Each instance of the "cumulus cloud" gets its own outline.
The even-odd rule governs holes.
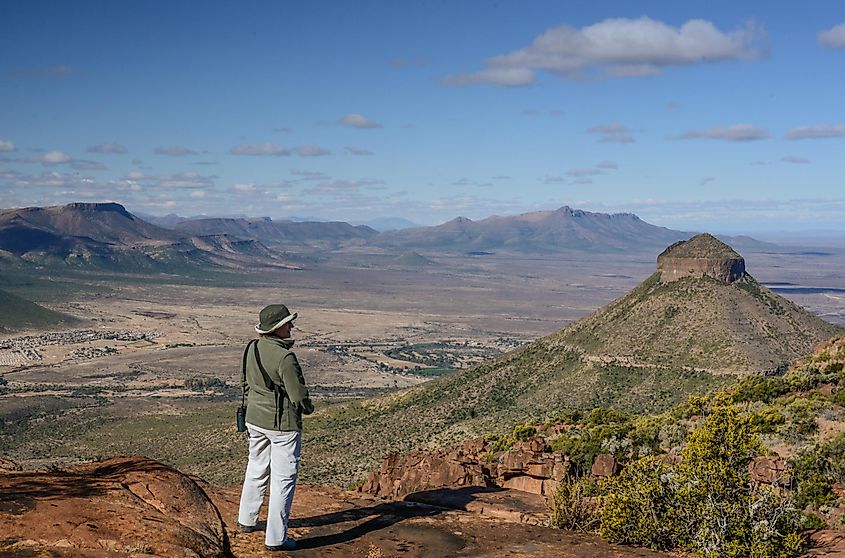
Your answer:
[[[245,193],[248,192],[252,192],[256,190],[255,184],[247,183],[238,183],[233,186],[233,189],[237,192]]]
[[[819,33],[817,38],[822,45],[829,48],[845,48],[845,21],[827,30]]]
[[[307,157],[324,156],[332,154],[328,149],[315,145],[307,145],[294,148],[294,151],[300,156]]]
[[[116,143],[106,143],[104,144],[100,144],[88,147],[86,151],[90,153],[109,154],[124,154],[128,153],[128,149],[124,146]]]
[[[767,56],[766,34],[763,28],[751,21],[744,26],[729,32],[719,31],[712,22],[700,19],[690,20],[677,28],[647,17],[635,19],[607,19],[595,24],[578,29],[565,24],[552,28],[537,37],[530,46],[488,59],[485,68],[474,73],[445,76],[442,81],[450,85],[466,85],[484,83],[507,87],[532,85],[537,81],[537,71],[547,71],[560,77],[576,77],[593,72],[615,77],[637,77],[658,74],[665,68],[733,60],[749,60]]]
[[[0,152],[14,152],[18,150],[15,143],[11,141],[4,140],[0,140]]]
[[[192,150],[182,146],[178,146],[164,147],[156,147],[153,154],[177,157],[193,155],[196,155],[196,152]]]
[[[70,163],[73,159],[68,155],[60,151],[49,151],[37,158],[43,165],[48,166]]]
[[[702,138],[738,142],[747,142],[761,140],[769,138],[769,133],[767,129],[759,128],[749,124],[736,124],[726,128],[718,128],[700,131],[693,130],[686,132],[680,136],[680,139],[698,139]]]
[[[290,150],[274,143],[268,143],[258,144],[242,144],[234,146],[230,150],[230,154],[235,155],[258,156],[288,156],[292,153]]]
[[[782,157],[781,160],[782,162],[796,164],[809,164],[810,160],[804,157],[788,155]]]
[[[360,114],[354,113],[349,113],[337,122],[344,126],[362,129],[367,129],[382,128],[381,124],[370,119]]]
[[[372,151],[363,148],[352,146],[346,146],[346,150],[348,154],[355,156],[367,156],[374,155]]]
[[[802,126],[793,128],[786,133],[785,138],[789,140],[814,139],[826,138],[845,137],[845,124],[838,123],[836,124],[825,124]]]

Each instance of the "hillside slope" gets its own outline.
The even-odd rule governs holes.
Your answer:
[[[739,376],[759,374],[786,364],[810,351],[815,344],[843,333],[842,328],[827,323],[768,290],[746,274],[728,284],[708,271],[663,281],[664,267],[627,295],[562,330],[480,365],[391,396],[359,403],[314,418],[316,428],[307,435],[309,447],[320,447],[321,458],[314,466],[320,476],[344,475],[342,464],[371,462],[389,449],[403,451],[418,447],[436,447],[505,428],[527,418],[550,418],[564,409],[609,406],[635,412],[659,412],[685,400],[689,393],[699,393],[731,383]],[[701,235],[690,240],[688,246],[676,245],[684,257],[701,244],[712,244],[701,256],[703,269],[721,269],[720,259],[736,253],[712,237]]]
[[[16,330],[25,328],[32,329],[49,329],[77,321],[71,316],[53,311],[30,301],[3,290],[0,291],[0,331]]]

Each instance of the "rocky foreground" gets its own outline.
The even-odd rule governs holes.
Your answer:
[[[280,555],[264,550],[262,532],[243,534],[235,530],[239,487],[217,488],[160,463],[138,456],[125,456],[63,470],[45,471],[19,471],[10,462],[0,461],[0,557],[61,556],[109,557],[124,556],[213,557]],[[468,487],[416,493],[417,502],[380,500],[366,495],[315,485],[301,485],[293,509],[292,534],[300,542],[300,549],[287,555],[307,557],[342,556],[374,558],[405,557],[496,557],[513,556],[542,558],[657,557],[670,554],[610,544],[596,537],[529,524],[543,515],[543,498],[517,490],[496,490]],[[819,533],[814,556],[841,556],[845,550],[845,541]]]
[[[127,456],[58,471],[0,471],[0,556],[84,556],[88,557],[145,556],[193,557],[258,556],[265,554],[262,532],[243,534],[235,530],[239,487],[216,488],[157,462],[138,456]],[[513,556],[558,557],[654,557],[666,555],[642,549],[617,547],[594,537],[516,522],[523,513],[542,513],[542,500],[519,492],[495,494],[463,490],[428,495],[457,507],[470,507],[474,512],[410,502],[392,502],[318,485],[302,485],[298,491],[293,510],[292,533],[302,547],[291,555],[306,557],[328,556],[375,557]]]

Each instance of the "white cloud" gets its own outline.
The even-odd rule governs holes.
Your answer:
[[[352,146],[347,146],[346,149],[348,154],[356,156],[366,156],[373,155],[373,152],[363,148]]]
[[[189,197],[197,199],[201,199],[206,197],[206,191],[202,190],[198,190],[190,192]]]
[[[69,163],[73,159],[68,155],[60,151],[50,151],[37,158],[42,164],[46,166],[50,166]]]
[[[353,113],[349,113],[338,121],[342,126],[352,127],[362,129],[367,129],[382,128],[382,124],[369,119],[361,114]]]
[[[258,144],[245,144],[237,145],[231,148],[230,154],[236,155],[257,156],[288,156],[292,153],[290,150],[274,143],[268,143]]]
[[[0,152],[12,152],[17,151],[16,145],[13,141],[0,140]]]
[[[817,38],[822,45],[829,48],[845,48],[845,21],[827,30],[819,33]]]
[[[128,153],[128,149],[124,146],[116,143],[106,143],[104,144],[100,144],[88,147],[86,151],[90,153],[111,154],[124,154]]]
[[[691,130],[681,135],[679,139],[697,139],[702,138],[738,142],[746,142],[766,139],[770,136],[768,130],[763,128],[758,128],[749,124],[736,124],[726,128],[719,128],[701,131]]]
[[[606,160],[599,162],[596,166],[597,168],[604,169],[618,169],[619,167],[617,163],[613,161]]]
[[[324,156],[332,154],[328,149],[315,145],[307,145],[294,148],[294,151],[299,155],[305,157],[309,157]]]
[[[794,127],[785,134],[785,138],[789,140],[812,139],[845,137],[845,125],[839,123],[835,124],[823,124]]]
[[[616,77],[635,77],[653,75],[668,67],[685,66],[731,60],[751,60],[767,55],[765,30],[752,21],[732,32],[722,32],[709,21],[698,19],[688,21],[677,28],[647,17],[636,19],[607,19],[595,24],[578,29],[565,24],[552,28],[537,37],[529,47],[488,59],[486,68],[474,73],[446,76],[442,81],[453,86],[484,83],[502,86],[524,86],[535,84],[537,71],[544,70],[562,77],[576,77],[593,71]]]
[[[154,150],[154,154],[161,155],[179,157],[183,156],[196,155],[196,152],[192,150],[182,146],[172,146],[170,147],[156,147]]]
[[[582,185],[593,184],[593,180],[589,178],[585,178],[581,177],[583,178],[578,178],[573,181],[573,185],[574,184]]]
[[[810,160],[804,157],[788,155],[781,158],[781,162],[796,164],[809,164]]]
[[[499,175],[491,177],[494,180],[512,180],[512,178],[511,176],[503,175]]]
[[[252,192],[256,190],[255,184],[247,183],[239,183],[234,185],[234,190],[238,192]]]

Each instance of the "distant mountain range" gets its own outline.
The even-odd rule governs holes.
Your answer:
[[[21,263],[86,265],[130,271],[144,270],[159,271],[208,266],[235,268],[290,266],[289,259],[295,254],[314,254],[328,251],[359,250],[398,255],[419,251],[423,256],[437,253],[470,254],[503,253],[632,252],[652,253],[667,244],[688,238],[693,234],[652,225],[629,213],[607,214],[590,212],[564,207],[554,211],[541,211],[511,216],[494,216],[477,221],[459,217],[441,225],[380,232],[366,225],[355,226],[345,222],[277,221],[267,218],[183,218],[173,215],[156,219],[157,225],[130,213],[118,203],[74,203],[60,206],[0,210],[0,258]],[[742,250],[771,251],[778,247],[746,237],[726,237]]]

